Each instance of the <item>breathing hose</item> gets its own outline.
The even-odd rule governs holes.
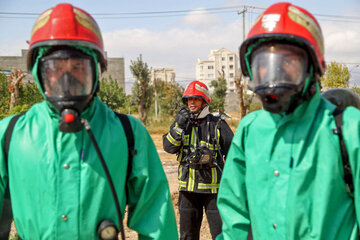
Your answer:
[[[103,168],[106,175],[107,180],[109,184],[114,201],[118,218],[119,226],[120,226],[121,238],[125,240],[125,235],[122,218],[117,194],[112,180],[111,176],[99,147],[93,134],[91,130],[91,129],[90,125],[87,120],[83,119],[81,121],[84,125],[87,132],[95,148]]]

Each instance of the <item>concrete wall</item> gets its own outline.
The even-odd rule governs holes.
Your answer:
[[[125,79],[124,62],[124,58],[108,58],[108,64],[107,71],[102,74],[101,77],[109,78],[110,74],[113,80],[116,80],[120,87],[125,91]]]

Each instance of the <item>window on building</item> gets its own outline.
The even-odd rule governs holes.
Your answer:
[[[232,70],[233,69],[233,65],[229,65],[229,69]]]
[[[234,85],[234,81],[230,81],[230,87],[233,87]]]
[[[225,61],[225,57],[222,57],[222,61]]]
[[[232,89],[229,91],[232,93],[235,91]]]
[[[209,69],[214,69],[214,66],[213,65],[209,65],[208,68]]]
[[[229,75],[230,78],[233,78],[234,76],[233,72],[232,74],[231,72]]]
[[[208,74],[208,78],[210,79],[214,78],[214,74]]]
[[[229,59],[229,61],[233,61],[233,56],[230,56]]]
[[[201,70],[203,70],[203,66],[201,64],[200,69]]]
[[[223,64],[222,69],[225,69],[227,67],[224,65]]]
[[[200,78],[203,78],[204,74],[200,74]]]

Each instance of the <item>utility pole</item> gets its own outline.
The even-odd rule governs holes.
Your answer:
[[[239,77],[234,80],[236,86],[239,103],[240,111],[240,118],[242,119],[246,114],[246,112],[244,100],[244,86],[243,82],[241,69],[239,67]],[[243,26],[243,33],[242,40],[244,43],[245,39],[245,12],[247,11],[247,7],[245,5],[242,11],[238,11],[238,15],[242,14]]]
[[[242,39],[244,42],[245,38],[245,12],[247,12],[247,10],[248,10],[246,6],[244,6],[242,11],[238,11],[238,15],[242,14],[243,26],[243,32],[242,30],[243,34]]]
[[[156,69],[154,69],[154,81],[155,97],[155,119],[158,120],[158,117],[157,112],[158,114],[157,107],[157,97],[156,82]]]

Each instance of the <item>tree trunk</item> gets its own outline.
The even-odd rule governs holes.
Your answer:
[[[19,68],[17,71],[14,69],[12,69],[9,78],[10,86],[9,84],[10,100],[10,110],[14,107],[15,107],[17,102],[19,98],[19,86],[21,81],[26,75],[26,73],[23,73]]]

